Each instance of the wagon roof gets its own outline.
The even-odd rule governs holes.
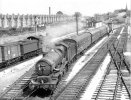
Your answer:
[[[8,46],[19,45],[19,42],[12,42],[10,43],[0,44],[0,48],[2,46]]]
[[[41,35],[37,36],[31,36],[27,37],[27,39],[36,40],[42,40],[43,36]]]
[[[25,39],[18,42],[21,44],[26,44],[38,42],[37,40],[33,40]]]

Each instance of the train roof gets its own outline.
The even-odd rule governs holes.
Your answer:
[[[84,38],[92,36],[91,35],[91,33],[89,32],[83,32],[82,34],[74,36],[74,37],[71,38],[77,42]]]
[[[107,27],[104,25],[102,26],[101,27],[90,30],[88,31],[92,34],[94,34],[99,31],[104,29],[105,28]]]

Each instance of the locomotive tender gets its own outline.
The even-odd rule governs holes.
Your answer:
[[[89,32],[90,31],[82,33],[84,34],[78,35],[74,35],[73,37],[64,39],[60,41],[56,44],[54,49],[49,52],[41,59],[35,64],[35,77],[31,79],[31,81],[29,85],[30,89],[33,89],[37,87],[37,88],[41,88],[48,89],[53,91],[56,87],[59,82],[63,76],[68,70],[70,65],[73,61],[77,59],[77,56],[83,53],[84,53],[84,51],[88,49],[91,45],[95,43],[107,34],[108,36],[112,29],[110,26],[103,26],[96,29],[94,29]]]

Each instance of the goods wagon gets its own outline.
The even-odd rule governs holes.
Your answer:
[[[0,69],[1,69],[14,64],[24,60],[27,59],[28,59],[35,56],[40,55],[38,54],[42,53],[42,44],[40,43],[43,43],[39,40],[32,40],[26,39],[24,40],[12,43],[8,43],[1,45],[0,46]]]
[[[39,42],[36,40],[31,40],[25,39],[27,40],[20,41],[21,53],[23,55],[23,59],[27,59],[28,58],[36,55],[39,54],[39,50],[42,48],[39,48]]]
[[[21,54],[20,47],[19,43],[18,43],[14,42],[16,43],[13,43],[9,44],[11,43],[0,45],[0,50],[1,48],[0,52],[1,50],[1,55],[0,56],[2,57],[0,58],[2,62],[0,63],[2,63],[1,66],[1,67],[10,65],[19,61],[20,59]]]

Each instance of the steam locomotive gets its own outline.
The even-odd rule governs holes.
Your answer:
[[[87,50],[90,46],[98,41],[103,37],[107,35],[112,31],[112,27],[110,25],[106,26],[107,25],[100,27],[96,29],[91,30],[90,32],[88,31],[84,32],[84,33],[79,35],[75,35],[72,37],[64,39],[55,44],[55,48],[53,49],[35,64],[35,77],[32,78],[30,83],[29,85],[30,89],[39,88],[43,88],[46,90],[50,89],[48,90],[54,91],[54,90],[60,81],[61,79],[68,70],[70,66],[70,65],[73,61],[77,59],[77,56],[83,54],[85,50]]]

